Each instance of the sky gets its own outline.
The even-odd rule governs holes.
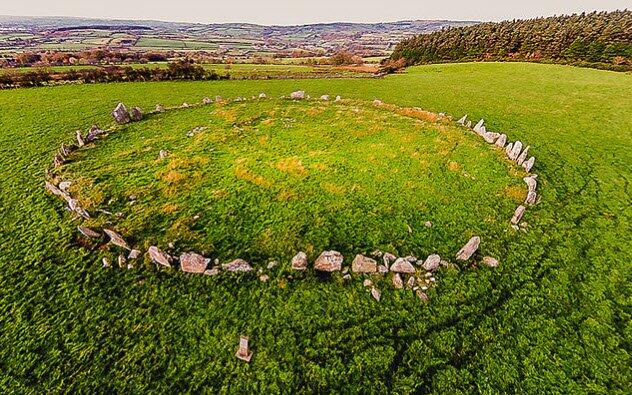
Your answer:
[[[1,0],[0,15],[29,16],[74,16],[116,19],[135,19],[208,23],[239,22],[286,25],[325,22],[380,22],[413,19],[437,19],[494,21],[526,18],[603,10],[632,9],[632,0],[432,0],[235,0],[231,1],[221,0]]]

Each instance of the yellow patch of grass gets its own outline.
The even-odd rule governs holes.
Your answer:
[[[517,185],[513,185],[505,188],[504,191],[505,196],[506,196],[518,202],[523,201],[526,197],[526,188],[522,186]]]
[[[297,176],[304,176],[307,172],[301,161],[298,157],[290,157],[282,159],[276,164],[276,168],[282,172]]]
[[[253,172],[247,166],[247,158],[238,158],[236,162],[234,173],[237,178],[241,179],[260,186],[267,187],[271,186],[272,183],[264,177]]]
[[[171,214],[176,212],[179,211],[180,207],[178,204],[172,203],[168,203],[163,205],[161,211],[165,214]]]
[[[267,135],[263,135],[258,137],[258,143],[263,146],[267,144],[269,140],[269,136]]]
[[[287,189],[283,189],[278,193],[277,198],[277,200],[282,201],[287,201],[292,200],[296,198],[296,194],[297,193],[292,190]]]
[[[261,124],[265,126],[269,126],[275,123],[274,119],[268,118],[270,119],[266,119],[261,122]]]
[[[455,172],[459,171],[460,167],[460,166],[457,162],[453,161],[449,161],[447,166],[449,170]]]
[[[344,194],[346,191],[344,187],[335,184],[330,182],[325,182],[321,184],[322,188],[324,189],[331,194],[340,195]]]
[[[328,168],[329,167],[325,164],[321,163],[315,163],[310,166],[311,170],[312,169],[323,172],[327,170]]]

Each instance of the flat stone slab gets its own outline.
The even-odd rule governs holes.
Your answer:
[[[334,251],[324,251],[316,260],[314,265],[314,269],[318,271],[331,272],[340,271],[342,266],[343,260],[343,256],[340,252]]]
[[[207,264],[206,262],[206,258],[199,254],[191,252],[187,253],[183,253],[180,257],[180,264],[182,271],[189,273],[193,273],[202,274],[206,269]]]

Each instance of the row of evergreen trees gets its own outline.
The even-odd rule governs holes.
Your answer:
[[[625,10],[612,12],[594,12],[589,14],[509,21],[497,23],[484,23],[466,27],[446,29],[435,33],[421,35],[405,40],[398,45],[390,58],[394,62],[403,59],[407,65],[425,63],[482,60],[525,60],[550,61],[568,63],[588,63],[618,66],[622,68],[632,67],[632,11]]]

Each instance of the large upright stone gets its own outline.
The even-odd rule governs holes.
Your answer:
[[[409,261],[404,258],[398,258],[393,264],[390,268],[390,271],[397,273],[403,273],[412,274],[416,271],[413,265]]]
[[[180,264],[182,271],[189,273],[193,273],[202,274],[206,269],[207,264],[206,260],[203,256],[192,252],[187,253],[183,253],[180,257]]]
[[[334,251],[324,251],[316,260],[314,265],[314,269],[320,271],[329,272],[340,271],[342,267],[343,256],[340,252]]]
[[[82,134],[81,130],[77,130],[76,133],[76,138],[78,147],[83,147],[85,144]]]
[[[142,110],[138,107],[133,107],[130,111],[130,116],[131,120],[137,122],[142,120],[143,116]]]
[[[465,125],[467,121],[467,114],[465,115],[456,122],[459,123],[461,125],[465,126]]]
[[[481,127],[483,127],[484,123],[484,119],[482,119],[474,126],[473,130],[477,133],[480,133]]]
[[[130,250],[130,248],[127,242],[123,239],[121,235],[120,235],[114,231],[107,229],[103,229],[103,230],[110,239],[110,242],[115,245],[125,249]]]
[[[148,250],[149,255],[151,260],[156,263],[166,267],[171,267],[172,258],[167,254],[155,246],[150,246]]]
[[[497,146],[504,148],[506,143],[507,137],[505,134],[501,134],[496,141],[495,144]]]
[[[305,91],[294,91],[296,92],[292,92],[290,97],[291,97],[292,100],[301,100],[305,99],[306,93],[305,95]]]
[[[523,164],[527,157],[530,146],[527,146],[518,157],[516,160],[516,162],[520,167]]]
[[[475,252],[477,251],[480,244],[480,237],[475,236],[470,239],[462,249],[458,251],[456,255],[456,259],[464,261],[470,259]]]
[[[517,225],[520,221],[521,220],[526,209],[524,206],[520,205],[521,206],[518,206],[514,213],[513,218],[512,216],[511,222],[513,225]]]
[[[505,150],[507,156],[509,157],[510,154],[513,148],[513,143],[510,143],[506,145]]]
[[[527,185],[529,193],[530,192],[535,192],[537,189],[537,180],[536,176],[527,176],[529,177],[524,177],[523,180]]]
[[[513,145],[513,146],[509,154],[509,159],[515,161],[519,156],[522,150],[523,145],[521,141],[516,141]]]
[[[292,269],[296,270],[303,271],[307,269],[308,262],[306,254],[303,252],[299,252],[292,258],[291,263]]]
[[[526,172],[530,172],[534,164],[535,160],[536,159],[532,156],[526,161],[522,164],[523,167]]]
[[[129,123],[131,120],[130,114],[127,109],[123,103],[119,102],[115,109],[112,111],[112,115],[117,123],[122,124]]]
[[[356,273],[373,273],[377,272],[377,263],[375,260],[360,254],[357,254],[352,263],[352,271]]]
[[[431,254],[433,255],[428,256],[422,266],[426,271],[432,272],[438,269],[440,265],[441,260],[440,256],[436,254]]]

